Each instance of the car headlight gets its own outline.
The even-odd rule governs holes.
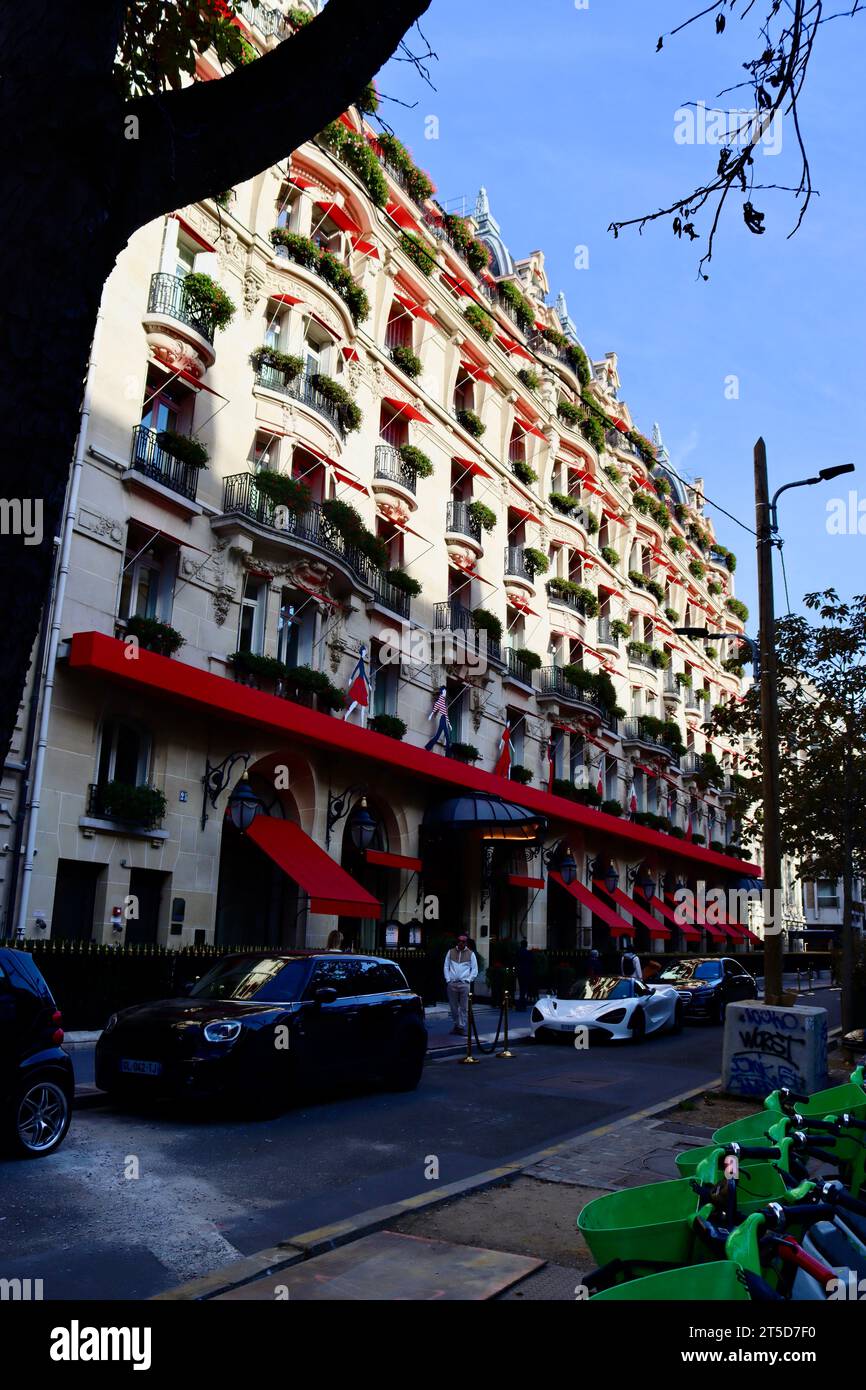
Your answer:
[[[621,1007],[609,1011],[603,1014],[598,1016],[598,1022],[616,1024],[622,1022],[626,1016],[626,1012],[625,1008]]]
[[[118,1013],[113,1013],[110,1017],[105,1026],[103,1032],[107,1033],[115,1027],[118,1021]]]
[[[203,1032],[205,1040],[212,1043],[227,1043],[235,1041],[241,1033],[242,1024],[235,1020],[216,1020],[205,1025]]]

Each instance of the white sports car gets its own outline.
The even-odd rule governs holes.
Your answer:
[[[587,1041],[618,1040],[642,1041],[647,1034],[669,1030],[675,1032],[682,1030],[683,1007],[675,988],[655,985],[652,989],[632,978],[609,976],[593,981],[579,980],[566,998],[542,997],[532,1007],[530,1019],[535,1039],[545,1040],[555,1035],[576,1034],[578,1029],[585,1029]]]

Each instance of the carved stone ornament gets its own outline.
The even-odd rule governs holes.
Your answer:
[[[215,624],[220,627],[224,624],[231,607],[234,591],[230,586],[221,584],[214,591],[212,597]]]
[[[254,312],[263,292],[263,279],[248,269],[244,275],[243,290],[243,301],[245,317],[250,317]]]
[[[107,538],[116,545],[122,544],[124,536],[124,524],[120,521],[80,506],[77,519],[78,527],[82,530],[87,531],[94,535]]]
[[[172,372],[184,371],[199,380],[204,374],[208,365],[191,344],[184,338],[175,335],[163,328],[150,328],[146,334],[147,342],[154,357]]]

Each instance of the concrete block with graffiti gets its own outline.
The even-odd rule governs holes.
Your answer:
[[[783,1007],[766,1005],[758,1001],[729,1004],[726,1012],[723,1057],[723,1084],[732,1093],[763,1098],[775,1089],[786,1087],[806,1095],[827,1085],[827,1044],[828,1032],[827,1011],[821,1008],[802,1006]]]

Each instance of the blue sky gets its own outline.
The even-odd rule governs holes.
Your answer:
[[[575,0],[544,0],[531,6],[511,0],[433,0],[423,28],[440,60],[432,65],[434,92],[407,65],[389,64],[378,82],[384,92],[418,104],[412,111],[387,103],[382,113],[434,179],[440,200],[473,199],[482,182],[513,256],[544,249],[552,296],[563,288],[582,340],[593,358],[617,350],[624,394],[639,428],[648,434],[658,419],[675,467],[686,476],[704,476],[706,492],[752,528],[754,521],[752,450],[758,434],[767,442],[772,488],[831,464],[854,462],[859,474],[785,496],[780,513],[792,609],[799,609],[803,593],[833,584],[843,596],[864,591],[864,534],[828,535],[826,502],[860,488],[866,533],[866,469],[857,417],[864,377],[862,240],[866,195],[863,177],[866,87],[857,81],[866,51],[866,17],[824,25],[800,110],[815,186],[820,190],[797,237],[786,239],[794,220],[794,200],[780,193],[755,196],[770,225],[762,238],[749,234],[733,201],[705,284],[695,278],[701,245],[677,242],[665,222],[612,239],[608,223],[664,205],[710,175],[718,150],[675,142],[675,112],[690,101],[739,106],[747,99],[716,99],[717,91],[738,79],[741,62],[756,52],[755,23],[732,23],[721,39],[703,21],[655,52],[657,37],[702,7],[693,0],[589,0],[588,9],[576,9]],[[756,613],[754,537],[714,512],[718,535],[738,556],[737,592]],[[760,156],[762,181],[792,183],[799,175],[792,130],[783,124],[781,153]],[[439,117],[439,140],[425,140],[425,117]],[[589,269],[574,269],[575,246],[588,247]],[[739,378],[739,399],[726,399],[726,379]],[[777,612],[787,607],[777,564]]]

